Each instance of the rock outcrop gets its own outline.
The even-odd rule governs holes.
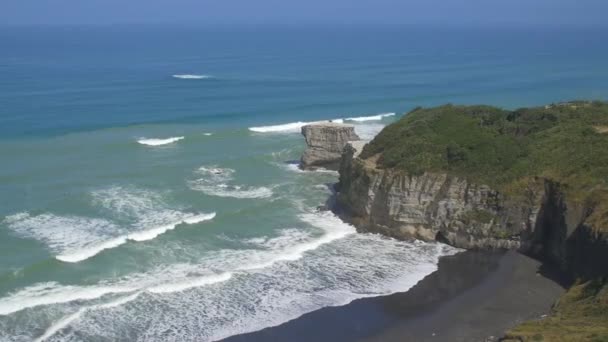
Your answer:
[[[347,144],[341,164],[335,210],[342,218],[352,223],[360,230],[380,233],[400,239],[419,239],[427,241],[437,240],[458,247],[469,249],[492,249],[496,248],[517,249],[543,258],[559,265],[566,271],[575,271],[581,275],[590,275],[603,268],[608,269],[608,248],[605,238],[598,236],[591,238],[593,229],[585,222],[593,208],[566,202],[559,184],[540,178],[530,179],[524,197],[510,198],[484,185],[474,184],[446,173],[424,173],[420,175],[409,175],[401,171],[378,168],[373,157],[364,160],[356,156],[362,146],[355,144]]]
[[[303,168],[325,167],[331,169],[338,169],[344,148],[348,142],[360,139],[355,132],[353,125],[328,122],[318,123],[303,126],[301,131],[306,140],[307,148],[301,158],[301,164]]]

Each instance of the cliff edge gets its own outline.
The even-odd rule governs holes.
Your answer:
[[[399,239],[436,240],[466,249],[515,249],[558,267],[572,279],[579,279],[575,290],[593,288],[592,297],[581,295],[575,306],[561,306],[561,312],[570,312],[582,304],[588,322],[608,321],[608,313],[597,309],[608,307],[608,287],[605,280],[608,275],[608,152],[608,103],[582,101],[511,111],[485,106],[445,106],[428,109],[417,108],[383,130],[374,140],[364,146],[347,145],[339,169],[340,174],[335,210],[342,218],[352,223],[360,230],[382,233]],[[533,329],[518,334],[517,328],[510,336],[524,341],[538,334],[557,337],[533,324]],[[580,334],[563,341],[582,340]],[[608,335],[608,327],[599,333]]]

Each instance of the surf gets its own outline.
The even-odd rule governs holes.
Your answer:
[[[359,123],[369,121],[381,121],[385,118],[395,116],[397,113],[383,113],[370,116],[350,117],[306,122],[304,121],[300,121],[282,124],[263,126],[248,127],[249,131],[260,133],[300,133],[302,127],[310,124],[334,122],[334,123],[357,122]]]
[[[130,187],[112,187],[91,192],[91,203],[111,216],[113,220],[72,215],[60,215],[52,213],[45,213],[33,215],[27,212],[22,212],[7,216],[2,222],[18,236],[40,241],[45,244],[57,260],[68,263],[77,263],[93,257],[104,251],[116,248],[130,241],[135,242],[141,242],[151,240],[182,225],[193,225],[212,220],[216,216],[215,212],[206,213],[186,212],[168,208],[161,193]]]
[[[194,80],[209,79],[213,78],[214,77],[210,75],[196,74],[175,74],[171,77],[178,79]]]
[[[261,186],[257,187],[254,186],[234,184],[234,176],[235,170],[227,168],[220,168],[216,166],[203,166],[194,172],[201,178],[189,180],[188,184],[191,190],[200,191],[211,196],[236,198],[241,199],[259,199],[272,197],[274,193],[270,187]]]
[[[140,144],[150,146],[160,146],[164,145],[171,144],[184,139],[186,137],[182,136],[177,136],[179,137],[173,137],[162,139],[151,138],[151,139],[146,138],[142,138],[136,141]]]

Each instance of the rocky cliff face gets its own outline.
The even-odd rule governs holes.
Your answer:
[[[576,269],[578,273],[591,273],[608,266],[608,248],[605,237],[599,236],[590,239],[592,230],[586,222],[592,208],[567,202],[559,185],[544,179],[532,179],[525,186],[524,195],[517,198],[510,198],[484,185],[472,184],[466,180],[443,173],[426,173],[414,176],[398,171],[377,168],[373,157],[365,160],[356,157],[357,148],[350,143],[346,148],[340,167],[340,179],[335,210],[344,219],[349,221],[362,230],[382,233],[400,239],[416,238],[428,241],[437,240],[458,247],[470,249],[488,249],[497,248],[518,249],[559,264],[564,270]]]
[[[324,123],[319,123],[303,126],[301,131],[306,141],[307,147],[301,159],[301,164],[303,168],[320,167],[324,167],[332,169],[337,169],[339,165],[344,148],[348,142],[360,139],[355,132],[353,125],[342,124],[328,122]]]

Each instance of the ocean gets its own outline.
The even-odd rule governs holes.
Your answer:
[[[331,185],[339,180],[336,171],[300,171],[297,162],[305,146],[299,128],[309,121],[336,120],[354,124],[359,136],[368,139],[415,107],[448,103],[487,104],[511,108],[575,99],[608,99],[608,32],[588,30],[366,28],[284,29],[219,29],[183,27],[3,27],[0,36],[0,341],[213,341],[278,325],[323,307],[343,305],[355,299],[406,291],[437,268],[439,258],[459,251],[437,243],[398,241],[377,235],[360,233],[330,213],[316,210],[331,194]]]

